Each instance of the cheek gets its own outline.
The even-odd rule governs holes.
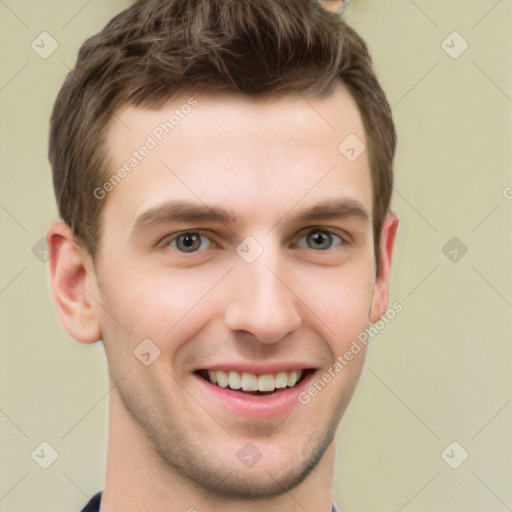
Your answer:
[[[304,301],[318,317],[322,322],[326,340],[328,340],[333,352],[337,354],[344,352],[350,344],[369,324],[369,312],[374,282],[371,277],[371,273],[366,270],[357,268],[332,270],[328,275],[319,276],[311,282],[318,282],[322,285],[309,287],[306,297]]]
[[[129,272],[120,266],[103,281],[105,304],[105,310],[102,315],[105,326],[114,324],[114,328],[124,339],[128,336],[126,330],[130,333],[129,337],[135,340],[149,338],[157,343],[166,343],[186,326],[190,328],[201,327],[195,322],[191,325],[190,319],[194,317],[196,312],[200,311],[204,319],[208,318],[211,310],[213,291],[225,271],[221,269],[161,269],[157,273],[146,266],[139,269],[132,262]]]

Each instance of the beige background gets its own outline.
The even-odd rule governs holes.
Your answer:
[[[511,0],[351,0],[345,18],[365,37],[372,51],[377,72],[392,104],[399,135],[394,206],[401,219],[392,280],[391,302],[400,301],[404,310],[374,338],[360,385],[339,430],[335,496],[344,511],[465,511],[512,511],[512,374],[511,370],[512,298],[512,199],[511,150],[511,61],[512,5]],[[46,1],[0,0],[1,235],[2,245],[0,282],[1,342],[0,430],[1,434],[0,512],[77,511],[102,486],[105,466],[108,381],[102,345],[84,346],[72,340],[59,324],[49,294],[47,267],[37,256],[47,225],[56,218],[47,154],[48,119],[54,98],[82,43],[129,3],[125,1]],[[58,459],[45,471],[32,460],[31,453],[45,440],[58,452]],[[60,47],[44,60],[30,46],[42,31],[48,31]],[[458,469],[451,469],[440,454],[454,440],[460,445],[444,459],[457,462],[464,448],[470,456]],[[459,238],[458,261],[452,262],[441,250],[452,237]],[[466,40],[469,46],[458,58],[451,58],[462,49]],[[461,258],[460,242],[469,250]]]

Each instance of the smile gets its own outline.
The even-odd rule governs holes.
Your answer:
[[[298,397],[311,383],[319,369],[313,367],[305,361],[270,362],[266,363],[256,362],[227,361],[213,363],[208,367],[197,368],[193,373],[197,388],[198,396],[201,403],[208,404],[216,414],[225,414],[229,420],[244,421],[244,418],[263,420],[268,420],[280,418],[290,414],[294,409],[303,409]]]
[[[246,393],[253,395],[265,395],[273,393],[277,390],[281,390],[287,388],[292,388],[299,384],[311,370],[296,370],[282,371],[275,373],[269,373],[259,374],[248,372],[243,372],[224,370],[201,370],[198,373],[202,378],[215,385],[221,388],[225,388]]]

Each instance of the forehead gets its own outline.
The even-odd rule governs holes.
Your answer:
[[[109,127],[106,143],[113,185],[106,195],[103,216],[108,216],[110,211],[122,212],[128,223],[144,210],[171,199],[188,200],[205,204],[226,204],[242,216],[258,215],[260,219],[280,214],[298,202],[312,203],[333,194],[341,195],[360,201],[371,211],[371,185],[363,124],[357,105],[348,91],[340,86],[329,97],[317,98],[296,94],[262,100],[239,96],[181,95],[160,108],[153,110],[130,106],[117,111]]]

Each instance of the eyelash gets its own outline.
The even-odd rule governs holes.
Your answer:
[[[200,230],[189,230],[176,233],[174,234],[171,239],[166,238],[162,243],[164,247],[172,249],[183,254],[195,254],[207,250],[211,245],[215,245],[216,243],[212,238]],[[330,229],[321,227],[314,227],[310,228],[307,228],[307,231],[302,230],[299,240],[305,239],[310,235],[314,233],[323,233],[329,235],[335,239],[339,240],[336,244],[325,249],[314,249],[310,247],[297,247],[297,241],[294,245],[298,248],[308,248],[317,252],[322,252],[331,250],[341,246],[346,246],[350,244],[346,239]],[[208,247],[195,250],[189,252],[185,251],[181,251],[176,247],[171,247],[171,244],[176,244],[177,240],[186,235],[199,235],[200,238],[207,238],[210,243]]]

